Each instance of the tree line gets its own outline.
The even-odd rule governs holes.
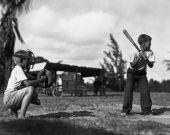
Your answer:
[[[149,85],[150,91],[155,92],[170,92],[170,80],[164,80],[160,82],[156,80],[152,79],[149,80]]]

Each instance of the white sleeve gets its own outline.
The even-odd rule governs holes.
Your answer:
[[[17,66],[16,71],[17,75],[16,76],[16,81],[19,82],[20,82],[27,79],[27,78],[23,70],[20,66]]]
[[[152,52],[150,52],[150,54],[148,56],[149,61],[154,62],[156,62],[154,53]]]
[[[133,52],[130,57],[129,62],[133,62],[137,57],[139,55],[138,52],[134,51]]]

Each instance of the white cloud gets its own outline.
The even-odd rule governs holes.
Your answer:
[[[98,43],[103,43],[103,40],[114,27],[116,22],[116,17],[112,15],[105,13],[101,11],[95,11],[89,12],[85,14],[81,14],[76,16],[71,17],[73,18],[68,18],[62,17],[47,7],[42,7],[32,12],[26,17],[25,22],[27,22],[27,25],[29,32],[31,28],[33,34],[36,34],[36,36],[40,36],[44,38],[49,38],[70,43],[79,44],[79,45],[84,44],[89,45],[87,44]]]
[[[163,1],[159,0],[137,0],[139,1],[133,0],[106,0],[89,0],[85,1],[83,0],[79,0],[79,2],[72,0],[65,0],[61,1],[57,0],[55,2],[42,0],[38,2],[33,2],[39,4],[28,13],[19,20],[21,33],[23,37],[31,50],[31,47],[37,54],[42,56],[47,57],[52,60],[61,59],[67,63],[72,64],[84,65],[91,66],[98,66],[99,59],[101,59],[102,55],[102,51],[106,49],[106,44],[110,42],[109,39],[109,33],[113,33],[113,35],[119,44],[121,49],[123,53],[123,56],[127,61],[129,57],[133,48],[128,40],[124,36],[122,31],[125,27],[130,33],[136,42],[139,34],[144,33],[151,35],[153,39],[152,42],[152,48],[155,53],[157,61],[154,68],[149,71],[148,76],[160,79],[168,76],[169,72],[166,72],[162,65],[160,66],[161,61],[165,58],[167,59],[170,57],[165,54],[170,50],[168,45],[170,41],[169,39],[170,19],[168,15],[170,8],[170,1],[166,0]]]
[[[56,61],[56,59],[61,59],[71,64],[71,62],[80,65],[81,62],[87,66],[90,65],[98,65],[99,61],[97,60],[101,59],[101,53],[105,44],[105,38],[109,39],[109,33],[114,27],[116,23],[116,17],[101,11],[93,11],[78,15],[70,17],[63,17],[55,12],[55,11],[47,7],[43,6],[30,12],[27,16],[20,18],[22,19],[20,24],[24,24],[21,31],[24,31],[24,35],[28,48],[32,48],[36,55],[41,55],[52,60],[52,61]]]
[[[60,22],[61,25],[59,26],[63,27],[64,30],[67,30],[64,33],[68,39],[70,41],[77,44],[84,44],[99,43],[103,43],[103,38],[107,36],[114,27],[116,22],[116,20],[115,16],[105,13],[101,11],[94,11],[86,14],[82,14],[73,18],[69,20],[65,19],[61,21]]]
[[[47,32],[48,34],[49,30],[51,34],[53,32],[52,28],[57,24],[55,24],[57,19],[55,18],[57,18],[57,14],[55,14],[55,12],[49,8],[44,6],[41,7],[32,11],[30,11],[28,15],[23,17],[21,21],[25,24],[25,30],[30,33],[30,31],[34,33],[32,34],[41,34],[39,33],[43,34]]]

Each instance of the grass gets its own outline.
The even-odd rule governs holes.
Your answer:
[[[143,116],[139,115],[140,111],[139,100],[139,93],[134,93],[134,102],[133,110],[134,114],[130,116],[126,117],[121,117],[120,115],[122,104],[123,97],[123,93],[110,93],[109,96],[95,96],[73,97],[69,96],[59,97],[48,97],[41,94],[40,93],[39,97],[41,101],[41,106],[30,105],[27,113],[28,119],[24,120],[15,120],[8,115],[7,107],[3,106],[2,100],[0,102],[0,134],[8,135],[9,134],[18,135],[22,134],[31,135],[44,135],[48,134],[53,135],[89,135],[127,135],[150,134],[157,135],[169,132],[165,130],[168,130],[170,126],[153,121],[151,116]],[[154,106],[159,105],[160,107],[164,107],[170,104],[170,98],[169,100],[170,93],[153,93],[151,95]],[[164,114],[170,114],[169,109],[164,109]],[[1,100],[4,95],[0,95]]]
[[[163,124],[152,121],[141,121],[141,120],[137,122],[136,123],[131,125],[130,128],[130,134],[140,134],[138,133],[143,134],[150,134],[157,135],[162,133],[160,132],[164,129],[165,125]]]

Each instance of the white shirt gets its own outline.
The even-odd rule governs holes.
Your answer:
[[[58,80],[58,84],[61,85],[62,85],[62,80],[59,76]]]
[[[62,91],[62,79],[59,77],[58,76],[57,80],[59,91]]]
[[[132,68],[130,64],[129,65],[130,68],[136,70],[146,70],[147,66],[147,64],[146,60],[142,59],[139,59],[137,66],[134,67],[136,68]],[[155,63],[155,58],[154,54],[152,50],[144,52],[147,57],[149,61]],[[129,63],[133,62],[136,58],[137,59],[138,56],[139,58],[139,52],[135,52],[131,55]]]
[[[27,79],[27,78],[22,68],[18,65],[16,65],[12,71],[9,79],[8,82],[7,89],[6,87],[5,94],[6,94],[10,92],[15,91],[15,88],[19,86],[20,86],[21,82],[22,81]]]

